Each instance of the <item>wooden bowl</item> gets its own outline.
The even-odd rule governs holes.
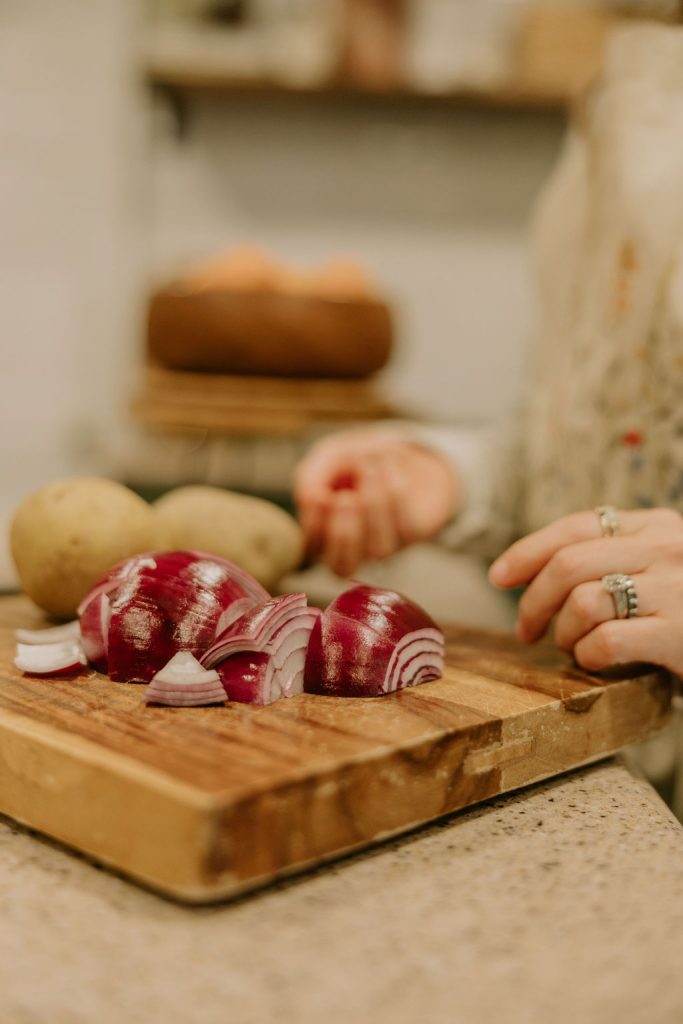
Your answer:
[[[360,378],[374,373],[387,363],[392,349],[393,329],[390,311],[385,303],[371,299],[346,301],[303,295],[273,294],[253,294],[231,291],[188,291],[179,286],[170,286],[154,293],[149,306],[147,336],[149,354],[162,365],[176,369],[235,374],[293,377]]]

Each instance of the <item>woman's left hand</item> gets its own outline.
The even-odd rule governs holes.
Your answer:
[[[581,512],[563,518],[515,543],[491,566],[490,579],[495,585],[505,588],[528,586],[520,602],[517,632],[520,639],[530,643],[542,637],[555,615],[554,637],[559,647],[574,654],[576,661],[587,670],[598,670],[628,662],[652,662],[683,676],[683,517],[670,509],[619,511],[619,530],[615,536],[602,537],[596,511]],[[631,576],[639,599],[636,617],[617,619],[612,595],[603,588],[602,577],[615,572]]]

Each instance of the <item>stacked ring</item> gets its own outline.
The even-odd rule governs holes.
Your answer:
[[[635,617],[638,613],[638,600],[636,588],[631,577],[625,574],[615,573],[602,576],[602,584],[606,591],[611,594],[614,604],[616,617],[620,620]]]

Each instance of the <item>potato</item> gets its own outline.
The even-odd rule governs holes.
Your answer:
[[[250,573],[268,590],[286,573],[299,565],[303,551],[303,535],[295,519],[278,506],[265,500],[208,486],[186,486],[170,492],[154,502],[154,508],[170,532],[173,547],[206,551],[231,560]]]
[[[17,510],[10,527],[10,543],[12,555],[22,587],[38,606],[56,617],[72,618],[80,601],[100,576],[116,563],[134,554],[158,548],[159,529],[156,514],[147,502],[119,483],[99,478],[71,478],[51,483],[29,496]]]

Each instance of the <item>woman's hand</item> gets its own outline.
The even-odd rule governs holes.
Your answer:
[[[518,636],[527,643],[542,637],[555,615],[554,636],[559,647],[573,653],[578,663],[588,670],[600,670],[616,664],[638,661],[657,663],[683,676],[683,518],[671,509],[619,512],[620,528],[615,536],[602,538],[597,514],[593,511],[574,514],[561,519],[513,544],[491,567],[490,578],[495,585],[506,588],[528,585],[519,607]],[[617,620],[612,596],[602,585],[602,576],[618,572],[632,577],[638,598],[637,617]]]
[[[352,575],[362,560],[386,558],[409,543],[430,538],[446,525],[456,511],[458,484],[454,471],[440,455],[416,444],[393,438],[379,430],[365,429],[347,431],[329,436],[316,443],[298,466],[295,475],[295,495],[309,555],[321,557],[340,577]]]

